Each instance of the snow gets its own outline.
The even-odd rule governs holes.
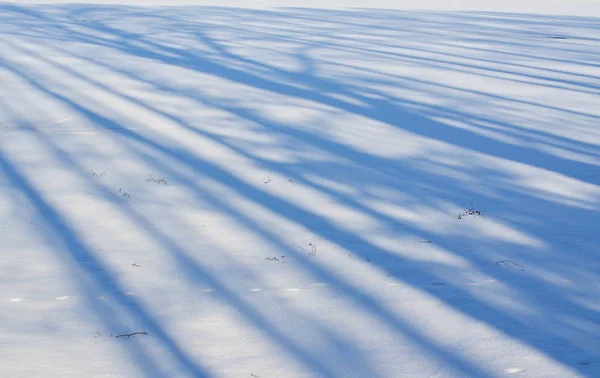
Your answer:
[[[100,5],[166,6],[187,6],[191,5],[261,9],[281,7],[291,7],[329,9],[354,8],[372,8],[410,10],[433,10],[505,12],[586,16],[600,16],[600,1],[596,0],[461,0],[8,0],[7,3],[24,4],[59,4],[80,3]]]
[[[24,2],[0,4],[0,375],[8,377],[502,377],[600,377],[600,266],[597,231],[600,220],[600,19],[593,18],[597,2],[357,2],[194,1],[195,8],[168,1],[172,7],[103,6],[88,4],[31,5]],[[154,5],[162,2],[129,0],[128,5]],[[568,8],[570,15],[548,14]]]

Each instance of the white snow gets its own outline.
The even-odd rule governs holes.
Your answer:
[[[434,10],[506,12],[591,16],[600,16],[600,1],[596,0],[8,0],[3,2],[21,4],[61,4],[80,3],[100,5],[166,6],[191,6],[189,5],[262,9],[280,7],[293,7],[327,9],[354,8],[376,8],[410,10],[416,9],[423,10]]]
[[[119,1],[131,5],[174,5],[160,8],[111,5],[106,0],[74,5],[42,0],[0,3],[0,377],[488,377],[600,377],[600,267],[598,233],[600,218],[600,25],[598,2],[370,1],[187,1]]]

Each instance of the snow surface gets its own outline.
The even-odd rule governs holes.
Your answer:
[[[103,5],[109,4],[143,6],[171,6],[192,5],[247,8],[258,8],[293,7],[335,9],[344,8],[379,8],[408,10],[412,9],[427,10],[447,10],[509,12],[589,16],[600,16],[600,0],[13,0],[8,2],[18,4],[38,4],[79,3]]]
[[[600,217],[600,19],[586,17],[585,8],[574,8],[582,17],[517,13],[413,11],[373,9],[333,10],[299,8],[251,9],[217,7],[133,7],[127,6],[2,4],[0,16],[0,377],[600,377],[600,267],[598,233]]]

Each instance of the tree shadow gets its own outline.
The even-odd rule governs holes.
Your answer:
[[[42,22],[38,32],[144,60],[226,80],[257,90],[312,103],[355,117],[351,121],[367,120],[377,127],[392,127],[391,136],[430,143],[424,152],[403,158],[360,149],[355,142],[342,141],[315,127],[304,129],[294,122],[279,122],[264,114],[253,98],[217,95],[192,85],[174,84],[147,72],[96,57],[78,57],[146,85],[165,96],[177,96],[252,124],[255,131],[286,141],[286,150],[311,149],[334,156],[334,161],[279,162],[261,155],[261,143],[240,143],[239,139],[190,124],[188,119],[108,86],[19,46],[10,47],[29,56],[166,119],[203,140],[210,140],[272,173],[290,179],[376,221],[389,232],[400,232],[434,240],[439,247],[469,261],[494,279],[502,281],[530,308],[585,322],[596,321],[599,313],[570,298],[575,294],[535,275],[526,276],[516,271],[497,269],[489,255],[520,259],[531,270],[587,275],[598,269],[586,267],[584,257],[567,269],[563,266],[572,243],[550,233],[558,223],[578,230],[578,236],[588,231],[576,219],[598,220],[597,144],[593,138],[570,138],[472,112],[403,97],[402,89],[412,94],[430,92],[432,87],[479,96],[487,93],[398,74],[367,75],[369,68],[354,62],[353,78],[342,71],[334,76],[320,73],[321,66],[342,67],[335,59],[319,58],[318,51],[342,51],[370,59],[381,59],[486,78],[508,76],[505,80],[597,96],[596,75],[573,74],[567,79],[551,76],[570,74],[556,69],[536,69],[531,64],[508,64],[499,69],[488,64],[503,64],[502,55],[493,58],[475,56],[468,62],[456,62],[458,54],[432,51],[458,44],[438,41],[439,32],[429,36],[431,28],[452,25],[450,33],[476,34],[479,23],[496,21],[496,15],[375,12],[320,12],[308,10],[258,11],[201,8],[203,25],[191,23],[182,9],[165,10],[162,15],[127,7],[107,12],[133,22],[113,25],[97,7],[60,8],[64,15],[58,20],[32,8],[9,7],[7,13],[17,12]],[[103,114],[88,105],[95,99],[67,88],[53,89],[25,70],[3,61],[2,66],[95,125],[101,131],[113,134],[137,156],[173,176],[276,249],[293,256],[303,269],[334,286],[342,295],[459,372],[474,376],[491,375],[459,354],[434,343],[366,294],[361,288],[335,276],[332,268],[326,268],[289,247],[286,241],[231,204],[211,194],[191,178],[177,173],[145,150],[186,167],[225,186],[234,193],[336,245],[409,286],[421,290],[451,308],[500,331],[585,375],[593,375],[588,367],[576,364],[582,358],[599,358],[596,352],[552,329],[537,329],[487,298],[483,299],[454,281],[440,287],[431,283],[456,274],[450,266],[410,261],[391,247],[382,247],[367,236],[352,232],[304,205],[299,205],[241,180],[237,173],[196,154],[187,147],[175,148],[120,124],[117,117]],[[228,303],[290,355],[295,356],[322,376],[336,376],[336,372],[241,300],[206,269],[190,259],[186,251],[132,208],[122,212],[172,254],[189,282],[207,282],[225,294]],[[512,238],[493,237],[479,226],[473,226],[473,236],[461,231],[450,232],[407,217],[390,210],[416,207],[438,216],[448,209],[443,203],[459,204],[468,201],[485,204],[503,214],[489,227],[527,230]],[[298,70],[287,69],[234,52],[210,35],[223,33],[228,44],[237,34],[263,42],[292,44],[282,55],[298,63]],[[3,168],[34,204],[53,216],[54,233],[61,237],[71,251],[80,251],[82,243],[75,233],[5,158]],[[585,135],[596,136],[587,126],[597,121],[597,114],[492,94],[487,96],[510,103],[501,109],[545,108],[581,123]],[[161,341],[192,374],[204,374],[173,342],[139,303],[121,303],[160,335]],[[494,39],[499,29],[510,25],[510,36],[529,24],[518,17],[504,15],[501,25],[467,41],[520,49],[534,47],[522,41]],[[158,37],[130,30],[140,16],[153,17],[155,31],[185,34],[191,46],[175,47]],[[554,191],[518,182],[524,175],[533,174],[579,192]],[[588,158],[582,160],[532,147],[520,130],[540,144],[563,146]],[[406,193],[413,201],[389,201],[387,210],[380,206],[386,199],[372,192],[373,187]],[[389,35],[408,33],[432,50],[391,41]],[[311,179],[315,177],[332,179],[353,191],[351,195]],[[344,38],[343,33],[359,33],[367,38],[369,46],[352,46],[352,37]],[[512,130],[513,144],[484,133],[486,128],[502,133]],[[333,343],[357,357],[357,353],[336,334],[328,334]],[[471,128],[459,127],[437,120],[440,116],[469,123]],[[78,33],[68,16],[86,18]],[[402,85],[398,93],[383,89],[387,81]],[[561,19],[565,28],[581,28],[577,20]],[[250,22],[258,16],[269,21],[268,26],[256,27]],[[309,21],[327,25],[314,31],[305,24]],[[78,52],[55,46],[51,48],[76,56]],[[529,204],[516,217],[511,216],[525,201]],[[469,50],[474,54],[491,52],[486,47]],[[223,25],[222,20],[237,19],[237,26]],[[537,43],[536,52],[554,47]],[[363,359],[363,374],[373,373]],[[551,19],[535,18],[536,27]],[[107,288],[118,292],[117,284],[108,282]],[[271,106],[274,97],[267,97],[262,104]],[[537,295],[541,293],[551,293],[552,301]],[[592,253],[587,245],[582,253],[586,258]],[[83,258],[94,261],[92,254],[84,252]],[[389,50],[413,50],[414,55]],[[431,158],[434,153],[445,154],[441,159]],[[463,161],[481,158],[481,163]],[[532,224],[528,219],[545,219]],[[476,180],[479,188],[468,186]],[[462,173],[468,180],[456,179]],[[523,74],[522,69],[537,71]]]

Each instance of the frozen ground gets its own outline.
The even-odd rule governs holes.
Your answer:
[[[253,9],[206,7],[146,8],[86,5],[25,6],[0,4],[0,376],[5,377],[545,377],[600,377],[600,267],[598,235],[600,216],[600,18],[510,13],[379,10]]]

